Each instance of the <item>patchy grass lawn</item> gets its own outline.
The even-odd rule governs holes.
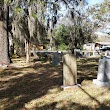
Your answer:
[[[17,59],[13,59],[13,63],[11,66],[4,70],[0,69],[0,110],[110,110],[110,88],[99,87],[95,85],[92,83],[92,79],[96,78],[97,74],[98,64],[98,59],[96,58],[80,59],[77,61],[78,69],[78,81],[81,85],[81,86],[72,90],[63,91],[61,88],[63,80],[62,72],[62,65],[55,67],[48,63],[42,63],[38,61],[34,63],[32,61],[28,64],[25,63],[25,59],[23,58],[19,58]]]

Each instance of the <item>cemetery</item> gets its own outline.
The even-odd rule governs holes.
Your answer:
[[[95,84],[93,80],[103,81],[102,82],[110,80],[109,73],[109,68],[107,68],[108,65],[109,67],[109,63],[106,59],[107,65],[107,67],[106,65],[107,70],[104,70],[103,63],[102,65],[103,60],[99,58],[80,58],[76,59],[74,55],[68,54],[64,54],[63,59],[63,63],[60,59],[60,66],[59,63],[59,59],[56,61],[49,62],[45,62],[41,63],[41,61],[39,61],[33,62],[33,58],[31,58],[31,62],[28,64],[25,63],[25,59],[23,58],[14,58],[13,60],[13,64],[8,67],[9,68],[4,69],[0,69],[0,104],[1,109],[3,108],[6,110],[13,110],[17,108],[17,109],[22,110],[45,110],[43,109],[49,110],[47,109],[54,110],[62,110],[60,109],[69,110],[67,109],[74,110],[85,110],[85,109],[89,110],[93,109],[94,110],[98,109],[99,110],[109,110],[110,108],[110,103],[109,105],[110,99],[109,100],[110,92],[110,86],[106,85],[107,84],[99,85]],[[103,71],[107,71],[104,74]],[[54,59],[56,55],[57,54],[55,54]]]
[[[0,0],[0,110],[110,110],[110,0],[45,0]]]

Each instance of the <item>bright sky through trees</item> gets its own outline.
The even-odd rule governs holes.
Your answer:
[[[103,2],[105,0],[87,0],[88,4],[89,5],[93,5]]]

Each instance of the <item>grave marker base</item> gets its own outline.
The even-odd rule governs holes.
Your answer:
[[[96,79],[93,79],[93,83],[97,85],[98,86],[103,87],[110,86],[110,81],[106,82],[103,82]]]
[[[73,90],[80,87],[82,85],[79,84],[75,84],[77,85],[69,86],[62,86],[60,87],[64,89],[62,90]]]

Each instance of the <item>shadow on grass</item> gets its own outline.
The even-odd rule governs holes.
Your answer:
[[[97,78],[98,66],[98,60],[100,59],[96,58],[86,58],[84,59],[80,59],[78,62],[78,68],[77,66],[78,74],[78,83],[81,84],[83,80],[92,80]]]
[[[41,107],[36,108],[36,110],[89,110],[91,109],[87,106],[81,106],[81,104],[76,103],[68,102],[65,104],[61,104],[63,105],[61,107],[57,108],[57,105],[62,103],[58,102],[53,102],[53,103],[46,105],[45,105]]]
[[[94,109],[97,110],[110,110],[110,104],[109,106],[105,105],[109,102],[110,102],[110,100],[103,103],[102,103],[98,100],[96,100],[98,99],[94,97],[87,92],[81,87],[80,88],[85,94],[89,96],[90,99],[94,101],[98,104],[96,108]],[[93,109],[93,108],[89,109],[86,110],[91,110]],[[87,109],[83,109],[85,110]]]
[[[2,103],[5,103],[3,109],[4,110],[19,110],[24,107],[25,103],[29,102],[34,99],[39,98],[48,93],[48,90],[53,88],[60,87],[62,84],[62,79],[63,81],[62,75],[62,71],[61,67],[52,67],[51,65],[47,64],[46,65],[34,65],[27,68],[34,68],[36,71],[36,73],[29,73],[27,70],[27,73],[23,74],[19,72],[16,73],[16,71],[21,71],[22,69],[22,68],[13,68],[12,71],[10,70],[8,71],[8,70],[4,71],[6,74],[4,74],[4,77],[7,77],[5,76],[7,74],[8,78],[7,80],[4,78],[4,80],[0,81],[0,82],[2,86],[0,88],[0,101],[2,101]],[[43,70],[40,70],[38,73],[37,70],[38,68],[42,68],[42,66],[43,66]],[[3,78],[3,74],[2,73],[2,78]],[[9,78],[9,76],[11,77],[13,78]],[[13,73],[15,72],[16,74]],[[19,75],[20,74],[22,75]],[[12,77],[13,76],[15,77]]]
[[[81,64],[92,62],[98,62],[99,60],[99,58],[95,57],[97,58],[82,58],[79,60],[77,61],[79,62],[83,63]]]
[[[86,93],[86,89],[85,91],[82,87],[79,87],[82,92],[88,96],[91,100],[96,102],[95,105],[91,106],[91,104],[85,105],[80,103],[69,101],[63,100],[59,102],[53,102],[49,104],[44,105],[40,107],[35,108],[35,110],[110,110],[110,100],[107,100],[102,103],[95,97],[94,97],[87,92]]]
[[[63,80],[62,71],[62,66],[58,66],[56,67],[52,66],[49,64],[35,64],[35,65],[23,68],[11,68],[3,71],[1,75],[0,73],[0,77],[2,76],[2,80],[3,78],[5,79],[0,81],[0,102],[3,102],[0,104],[4,104],[3,110],[20,110],[25,107],[24,106],[24,105],[32,100],[39,98],[47,94],[50,89],[56,88],[60,88],[60,87],[62,84]],[[93,108],[88,106],[77,103],[68,102],[68,104],[63,106],[57,109],[57,105],[61,102],[55,102],[33,109],[34,110],[70,110],[93,110]],[[86,63],[82,63],[82,64],[78,65],[78,70],[80,70],[82,71],[78,73],[78,80],[81,82],[86,79],[91,80],[96,77],[97,74],[96,74],[97,70],[96,70],[97,66],[98,65],[92,65],[92,63],[89,69],[88,68],[88,66]],[[85,90],[81,88],[81,90],[91,98],[91,99],[96,101],[98,105],[95,110],[110,110],[110,107],[105,104],[100,103],[97,99],[88,94]],[[27,71],[27,69],[34,69],[36,72],[31,73]],[[27,72],[24,73],[26,74],[21,73],[26,69]],[[109,99],[107,103],[110,102],[110,100]],[[7,80],[5,77],[8,77]],[[89,70],[88,71],[88,74],[87,71],[85,70]],[[96,71],[96,72],[94,74],[94,71]],[[96,62],[93,60],[92,60],[92,61]],[[85,65],[87,66],[84,66]],[[95,67],[95,70],[94,69]]]
[[[38,107],[33,110],[110,110],[110,107],[105,105],[106,104],[101,104],[96,107],[95,108],[88,105],[81,105],[80,103],[68,102],[66,104],[62,103],[62,106],[58,108],[57,106],[60,104],[61,106],[61,102],[55,102],[48,104],[41,107]]]

